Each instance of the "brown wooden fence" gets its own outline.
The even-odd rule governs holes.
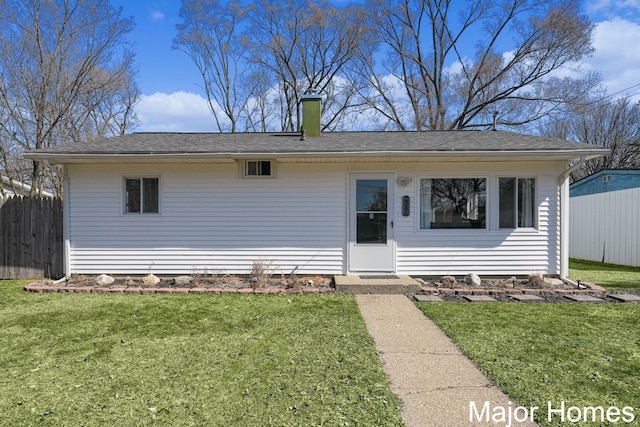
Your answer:
[[[61,278],[64,274],[62,200],[58,198],[30,198],[17,196],[8,199],[0,208],[0,279]]]

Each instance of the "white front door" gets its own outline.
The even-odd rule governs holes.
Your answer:
[[[352,173],[350,177],[349,208],[349,272],[395,272],[395,240],[393,230],[393,174],[387,173]]]

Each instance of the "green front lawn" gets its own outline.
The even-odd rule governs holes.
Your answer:
[[[226,426],[402,425],[397,400],[391,391],[353,297],[338,295],[262,296],[250,295],[185,295],[38,294],[22,292],[21,285],[27,282],[0,281],[0,419],[2,425],[81,426],[119,425]]]
[[[640,289],[640,267],[635,267],[622,265],[602,263],[600,262],[575,259],[570,259],[569,268],[569,277],[573,279],[578,279],[599,284],[609,290],[634,289]]]
[[[537,420],[543,426],[640,426],[640,334],[640,305],[616,304],[498,304],[426,303],[418,305],[499,387],[524,407],[538,406]],[[617,408],[621,410],[625,407],[632,407],[634,418],[630,423],[621,418],[616,423],[609,423],[615,416],[604,422],[599,417],[593,423],[590,415],[586,416],[589,422],[575,421],[579,413],[576,409],[567,412],[572,405],[578,408],[590,407]],[[565,421],[561,422],[560,416],[556,411],[549,422],[547,413],[549,401],[553,410],[559,410],[565,404]],[[583,417],[587,411],[579,410]]]

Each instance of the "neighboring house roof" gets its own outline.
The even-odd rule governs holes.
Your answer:
[[[31,187],[30,185],[3,175],[0,175],[0,181],[5,194],[8,196],[19,195],[27,195],[30,193]],[[52,193],[45,191],[41,192],[41,197],[55,197]],[[0,197],[2,197],[1,193]]]
[[[436,157],[478,157],[487,156],[493,159],[501,156],[510,157],[515,156],[564,159],[570,160],[581,156],[594,157],[606,154],[608,150],[595,146],[502,131],[464,131],[386,132],[336,132],[324,133],[319,137],[307,137],[304,141],[298,133],[136,133],[84,143],[60,146],[27,152],[24,157],[36,160],[45,160],[55,163],[135,161],[200,161],[217,159],[221,161],[255,157],[272,158],[300,158],[328,159],[358,157],[364,158],[395,157],[409,157],[413,159],[423,156]]]
[[[570,189],[570,197],[573,197],[615,191],[640,187],[640,170],[633,169],[629,170],[606,169],[595,173],[571,184]]]

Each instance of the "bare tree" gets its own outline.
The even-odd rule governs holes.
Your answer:
[[[386,52],[387,56],[380,64],[373,63],[375,56],[367,53],[368,65],[361,67],[369,76],[372,90],[367,96],[370,106],[400,129],[460,129],[491,124],[494,111],[499,111],[502,125],[520,125],[546,116],[563,105],[584,96],[598,82],[592,75],[583,80],[559,77],[556,72],[575,63],[592,52],[591,41],[592,23],[579,13],[577,0],[470,0],[466,2],[455,2],[448,0],[370,0],[367,5],[380,38],[377,52]],[[465,53],[474,41],[474,53],[472,57]],[[507,52],[504,45],[512,46]]]
[[[248,101],[253,92],[247,85],[247,77],[252,73],[247,60],[246,41],[242,32],[242,23],[250,7],[244,8],[239,1],[221,2],[217,0],[184,0],[179,14],[183,22],[177,26],[178,34],[174,41],[174,47],[183,51],[190,57],[200,72],[209,107],[219,131],[228,130],[235,133],[239,121],[246,112]],[[218,110],[222,109],[222,118]]]
[[[597,145],[612,150],[608,155],[587,161],[578,169],[572,173],[571,180],[575,181],[604,169],[634,169],[640,167],[640,103],[631,104],[627,99],[621,99],[613,102],[605,100],[579,106],[573,114],[562,119],[556,119],[541,128],[541,134],[549,137],[558,138]]]
[[[278,97],[274,89],[275,82],[272,75],[265,69],[259,67],[255,67],[244,83],[248,91],[251,95],[248,101],[246,110],[247,114],[244,131],[249,132],[266,132],[279,127],[274,123],[278,121],[278,108],[277,101]]]
[[[0,0],[0,83],[0,110],[2,117],[0,136],[3,152],[0,159],[5,170],[30,184],[32,195],[40,193],[53,175],[41,163],[33,163],[27,177],[24,171],[26,164],[16,159],[23,150],[44,148],[99,137],[123,133],[135,120],[132,108],[138,98],[138,92],[132,78],[134,74],[133,57],[125,37],[134,28],[132,19],[123,17],[121,10],[112,8],[108,0]],[[53,183],[57,192],[61,192],[60,180],[56,179]]]
[[[281,96],[280,101],[281,131],[299,131],[301,122],[299,107],[301,96],[311,88],[327,97],[323,106],[323,129],[335,129],[347,111],[360,103],[356,87],[359,83],[349,66],[360,53],[360,49],[371,35],[371,28],[366,22],[365,10],[360,6],[337,7],[327,1],[294,0],[264,1],[259,1],[249,15],[251,20],[250,33],[252,60],[273,75]]]

